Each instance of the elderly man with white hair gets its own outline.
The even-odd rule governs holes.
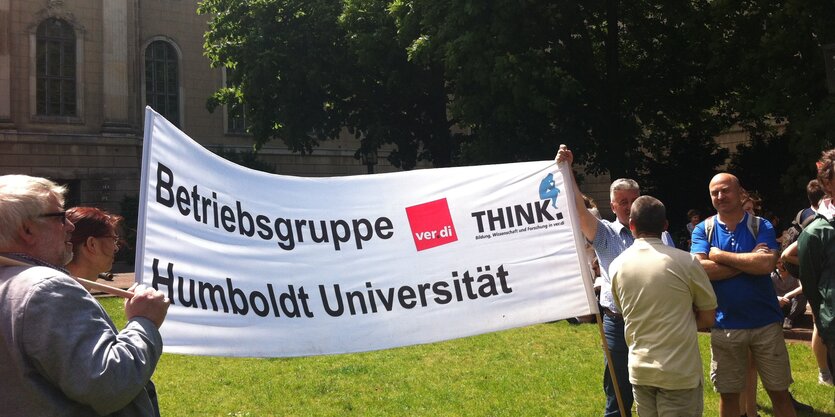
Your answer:
[[[12,416],[77,416],[100,415],[127,416],[153,416],[159,414],[151,377],[162,352],[162,341],[158,329],[163,323],[169,304],[163,293],[140,285],[133,288],[133,297],[125,301],[125,312],[128,322],[124,330],[118,331],[102,307],[63,267],[72,257],[71,233],[74,229],[63,208],[65,188],[46,179],[21,175],[0,175],[0,254],[5,259],[13,259],[17,265],[0,265],[0,378],[4,387],[0,390],[0,414]]]

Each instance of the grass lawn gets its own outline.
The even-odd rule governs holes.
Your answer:
[[[602,416],[604,397],[602,393],[602,355],[597,325],[572,326],[563,321],[439,343],[364,353],[300,358],[252,359],[190,356],[163,354],[154,377],[160,397],[161,412],[165,416],[534,416]],[[817,368],[809,346],[804,343],[790,343],[789,349],[795,382],[791,389],[795,397],[819,410],[811,416],[835,416],[834,388],[817,385]],[[718,416],[718,398],[708,380],[705,391],[705,416]],[[103,303],[118,325],[125,323],[121,299],[102,299]],[[761,417],[772,416],[770,402],[760,386],[758,399]],[[709,337],[701,333],[700,342],[706,377],[709,363]]]

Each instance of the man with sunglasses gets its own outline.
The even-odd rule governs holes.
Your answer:
[[[0,378],[3,382],[0,392],[0,413],[12,416],[75,415],[153,416],[158,414],[149,394],[151,376],[162,352],[162,342],[158,329],[163,323],[169,304],[163,293],[141,285],[133,287],[134,296],[125,302],[125,314],[129,323],[119,333],[103,308],[63,267],[73,256],[71,235],[75,227],[67,218],[63,209],[65,188],[45,179],[21,175],[4,175],[0,180],[0,256],[26,264],[22,266],[0,266]]]

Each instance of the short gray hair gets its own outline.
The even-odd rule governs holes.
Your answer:
[[[640,188],[638,184],[635,180],[626,178],[620,178],[611,183],[610,190],[610,201],[614,201],[615,198],[614,195],[616,191],[629,190],[637,190],[640,194]]]
[[[49,196],[54,195],[57,199],[59,204],[63,206],[66,191],[66,187],[59,185],[48,179],[23,175],[2,175],[0,179],[0,226],[0,247],[7,247],[15,242],[18,231],[25,221],[44,213],[49,209]]]

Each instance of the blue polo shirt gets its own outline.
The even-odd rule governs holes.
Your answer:
[[[775,322],[781,322],[783,318],[769,274],[755,275],[741,273],[736,276],[725,280],[711,281],[717,297],[718,305],[716,312],[715,327],[726,329],[750,329],[762,327]],[[764,243],[773,251],[779,248],[773,227],[766,219],[760,219],[756,240],[747,226],[748,213],[746,213],[733,232],[729,231],[727,226],[719,221],[718,216],[714,217],[713,235],[709,243],[707,239],[704,221],[698,224],[693,231],[691,253],[696,254],[708,254],[712,246],[721,250],[736,253],[747,253],[752,251],[757,244]]]

